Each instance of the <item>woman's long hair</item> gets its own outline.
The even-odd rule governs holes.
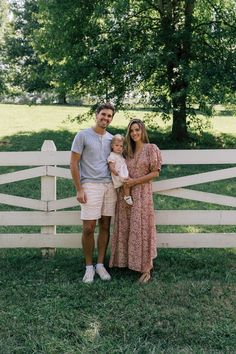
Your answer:
[[[141,134],[141,138],[143,143],[149,143],[149,139],[147,133],[144,122],[139,119],[134,118],[134,119],[131,120],[128,125],[126,134],[125,139],[125,156],[129,158],[131,158],[134,156],[135,150],[135,143],[130,136],[131,125],[136,124],[140,127],[142,133]]]

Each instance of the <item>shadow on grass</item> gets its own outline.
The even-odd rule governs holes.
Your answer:
[[[57,150],[70,150],[73,139],[75,134],[73,132],[66,130],[43,130],[39,132],[20,132],[14,135],[3,137],[0,142],[0,151],[40,151],[44,140],[53,140],[56,146]],[[158,128],[158,130],[152,129],[148,129],[148,131],[150,142],[157,144],[160,149],[220,149],[235,148],[236,136],[232,134],[228,134],[214,135],[214,133],[204,133],[200,136],[196,134],[190,133],[189,139],[182,143],[173,141],[170,134],[170,131]],[[117,128],[109,127],[109,131],[113,134],[119,133],[125,135],[126,130],[122,128]]]
[[[235,268],[236,260],[236,252],[232,249],[159,249],[159,255],[155,261],[155,267],[159,273],[158,277],[166,282],[176,280],[186,280],[193,279],[198,281],[201,280],[210,280],[226,282],[235,282],[236,280]]]
[[[67,130],[60,130],[56,131],[50,130],[45,130],[38,132],[21,132],[14,135],[8,136],[3,137],[0,143],[0,151],[37,151],[41,150],[44,140],[53,140],[56,146],[57,150],[70,150],[72,141],[74,137],[74,133]]]
[[[231,110],[221,110],[216,112],[213,114],[216,116],[235,116],[235,112]]]
[[[158,282],[167,283],[174,283],[177,281],[183,281],[193,279],[196,281],[211,280],[225,282],[236,282],[235,268],[236,260],[236,252],[232,249],[160,249],[157,257],[154,262],[153,280]],[[54,257],[48,259],[42,258],[40,249],[1,249],[0,256],[1,271],[3,278],[27,281],[27,279],[40,278],[49,281],[76,282],[81,281],[84,270],[84,259],[82,249],[58,249]],[[128,282],[133,283],[138,279],[139,273],[126,269],[111,268],[111,273],[114,281]],[[109,252],[105,261],[106,268],[108,267],[109,257]]]
[[[169,129],[162,129],[158,128],[156,129],[148,129],[148,133],[149,137],[151,143],[154,143],[158,145],[160,149],[226,149],[235,148],[236,139],[236,135],[230,134],[225,134],[217,135],[213,133],[207,132],[203,133],[201,136],[195,133],[190,133],[187,141],[181,142],[177,142],[172,139]],[[125,134],[125,130],[120,128],[121,129],[116,129],[112,127],[109,127],[109,131],[113,134],[118,133]]]

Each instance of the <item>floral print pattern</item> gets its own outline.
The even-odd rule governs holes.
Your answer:
[[[134,204],[133,206],[128,206],[124,200],[123,190],[120,188],[118,195],[111,250],[110,267],[127,267],[132,270],[140,272],[145,272],[150,271],[153,267],[153,260],[157,254],[157,240],[152,190],[152,181],[137,185],[131,188],[131,194]],[[153,171],[160,170],[162,161],[160,151],[156,145],[152,144],[144,144],[141,150],[132,158],[127,159],[127,163],[129,174],[131,178],[137,178],[145,175]]]

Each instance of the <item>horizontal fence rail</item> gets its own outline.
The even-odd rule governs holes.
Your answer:
[[[79,210],[65,210],[79,205],[75,196],[60,199],[56,199],[57,178],[71,179],[69,167],[70,151],[57,151],[53,141],[45,140],[42,146],[42,151],[31,152],[0,152],[0,166],[20,166],[24,169],[0,175],[0,185],[4,185],[39,177],[41,182],[41,198],[37,200],[32,198],[17,196],[5,193],[0,193],[0,204],[29,209],[29,211],[22,210],[0,211],[0,226],[10,227],[17,226],[40,226],[41,233],[0,233],[0,248],[81,248],[81,233],[57,233],[57,226],[65,226],[82,225]],[[153,182],[153,193],[155,194],[219,205],[232,208],[236,207],[236,196],[199,191],[186,188],[200,184],[224,180],[231,180],[236,177],[236,167],[228,167],[212,171],[162,180]],[[156,220],[156,225],[188,225],[208,225],[215,226],[236,224],[236,210],[155,210]],[[182,232],[168,233],[158,232],[158,247],[165,248],[217,248],[236,247],[236,232],[226,233],[208,232],[204,233],[190,232]],[[236,165],[236,149],[226,150],[162,150],[164,165]]]

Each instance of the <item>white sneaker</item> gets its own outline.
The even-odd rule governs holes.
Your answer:
[[[100,277],[103,280],[111,280],[111,276],[110,275],[107,271],[104,266],[101,266],[97,268],[96,266],[96,272]]]
[[[93,266],[92,268],[88,269],[87,268],[84,276],[82,280],[85,283],[92,283],[94,279],[95,271]]]
[[[124,196],[124,199],[127,204],[132,206],[133,205],[133,201],[131,196]]]

